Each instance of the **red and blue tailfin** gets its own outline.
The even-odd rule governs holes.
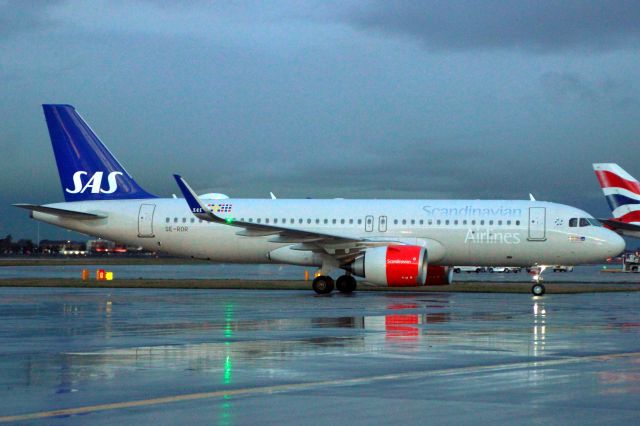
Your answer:
[[[620,166],[614,163],[595,163],[593,167],[597,178],[612,212],[613,217],[620,222],[629,223],[640,225],[640,183]]]
[[[65,201],[107,200],[126,199],[147,199],[156,197],[142,189],[109,151],[77,112],[73,106],[45,104],[43,108],[60,177]]]

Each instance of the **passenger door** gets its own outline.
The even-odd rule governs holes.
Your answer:
[[[546,208],[542,207],[530,207],[529,210],[528,233],[528,241],[542,241],[546,240]]]
[[[145,238],[151,238],[155,236],[153,232],[153,219],[155,208],[155,204],[141,204],[139,211],[138,218],[138,237]]]

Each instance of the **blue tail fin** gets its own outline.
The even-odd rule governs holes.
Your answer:
[[[106,200],[125,199],[136,199],[157,198],[141,188],[119,163],[79,115],[73,106],[67,105],[43,105],[44,112],[57,164],[64,195],[66,201]]]

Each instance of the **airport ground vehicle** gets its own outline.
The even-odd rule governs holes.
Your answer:
[[[522,268],[518,267],[498,266],[488,267],[488,272],[494,273],[516,273],[520,272]]]
[[[477,266],[455,266],[454,268],[454,272],[456,273],[460,273],[464,272],[469,273],[475,272],[473,273],[479,273],[486,272],[486,268],[485,267]]]
[[[627,272],[640,272],[640,251],[636,251],[634,252],[625,252],[622,256],[623,263],[622,264],[623,270]]]
[[[268,199],[233,199],[219,195],[198,195],[180,175],[173,175],[185,198],[160,198],[145,191],[119,163],[71,105],[43,105],[44,111],[60,176],[65,202],[40,205],[20,203],[16,206],[30,210],[34,219],[97,237],[181,256],[220,262],[239,263],[281,263],[319,267],[320,274],[314,279],[312,287],[319,294],[331,293],[335,288],[346,294],[356,289],[355,274],[374,284],[393,287],[449,284],[452,279],[452,265],[461,264],[524,266],[564,263],[578,264],[598,262],[622,252],[625,243],[619,235],[602,227],[586,212],[566,205],[532,200],[424,200]],[[589,225],[574,230],[566,224],[577,219],[587,221]],[[545,293],[541,283],[532,286],[533,294]],[[345,272],[335,281],[329,274],[337,269]]]
[[[454,266],[454,272],[457,273],[465,272],[470,273],[472,272],[479,273],[487,272],[492,273],[494,272],[499,273],[511,273],[509,272],[517,273],[521,271],[522,267],[512,266],[491,266],[487,267],[481,266]]]
[[[553,267],[553,272],[572,272],[573,270],[573,266],[563,265],[556,265],[554,266]]]

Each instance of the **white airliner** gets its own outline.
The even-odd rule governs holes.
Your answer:
[[[356,289],[355,276],[364,277],[367,282],[391,287],[447,284],[451,282],[453,265],[545,267],[543,265],[597,263],[624,250],[624,242],[619,235],[603,227],[588,213],[566,205],[528,200],[449,200],[233,199],[217,194],[197,195],[180,176],[174,176],[186,199],[159,198],[143,190],[117,161],[71,105],[43,105],[66,202],[41,205],[16,205],[31,210],[34,219],[90,235],[175,255],[220,262],[257,263],[280,263],[320,267],[312,286],[318,294],[330,293],[334,288],[334,281],[328,274],[341,269],[347,272],[335,281],[338,291],[349,293]],[[531,287],[534,295],[544,294],[544,286],[538,282]],[[570,226],[577,219],[580,227]]]

